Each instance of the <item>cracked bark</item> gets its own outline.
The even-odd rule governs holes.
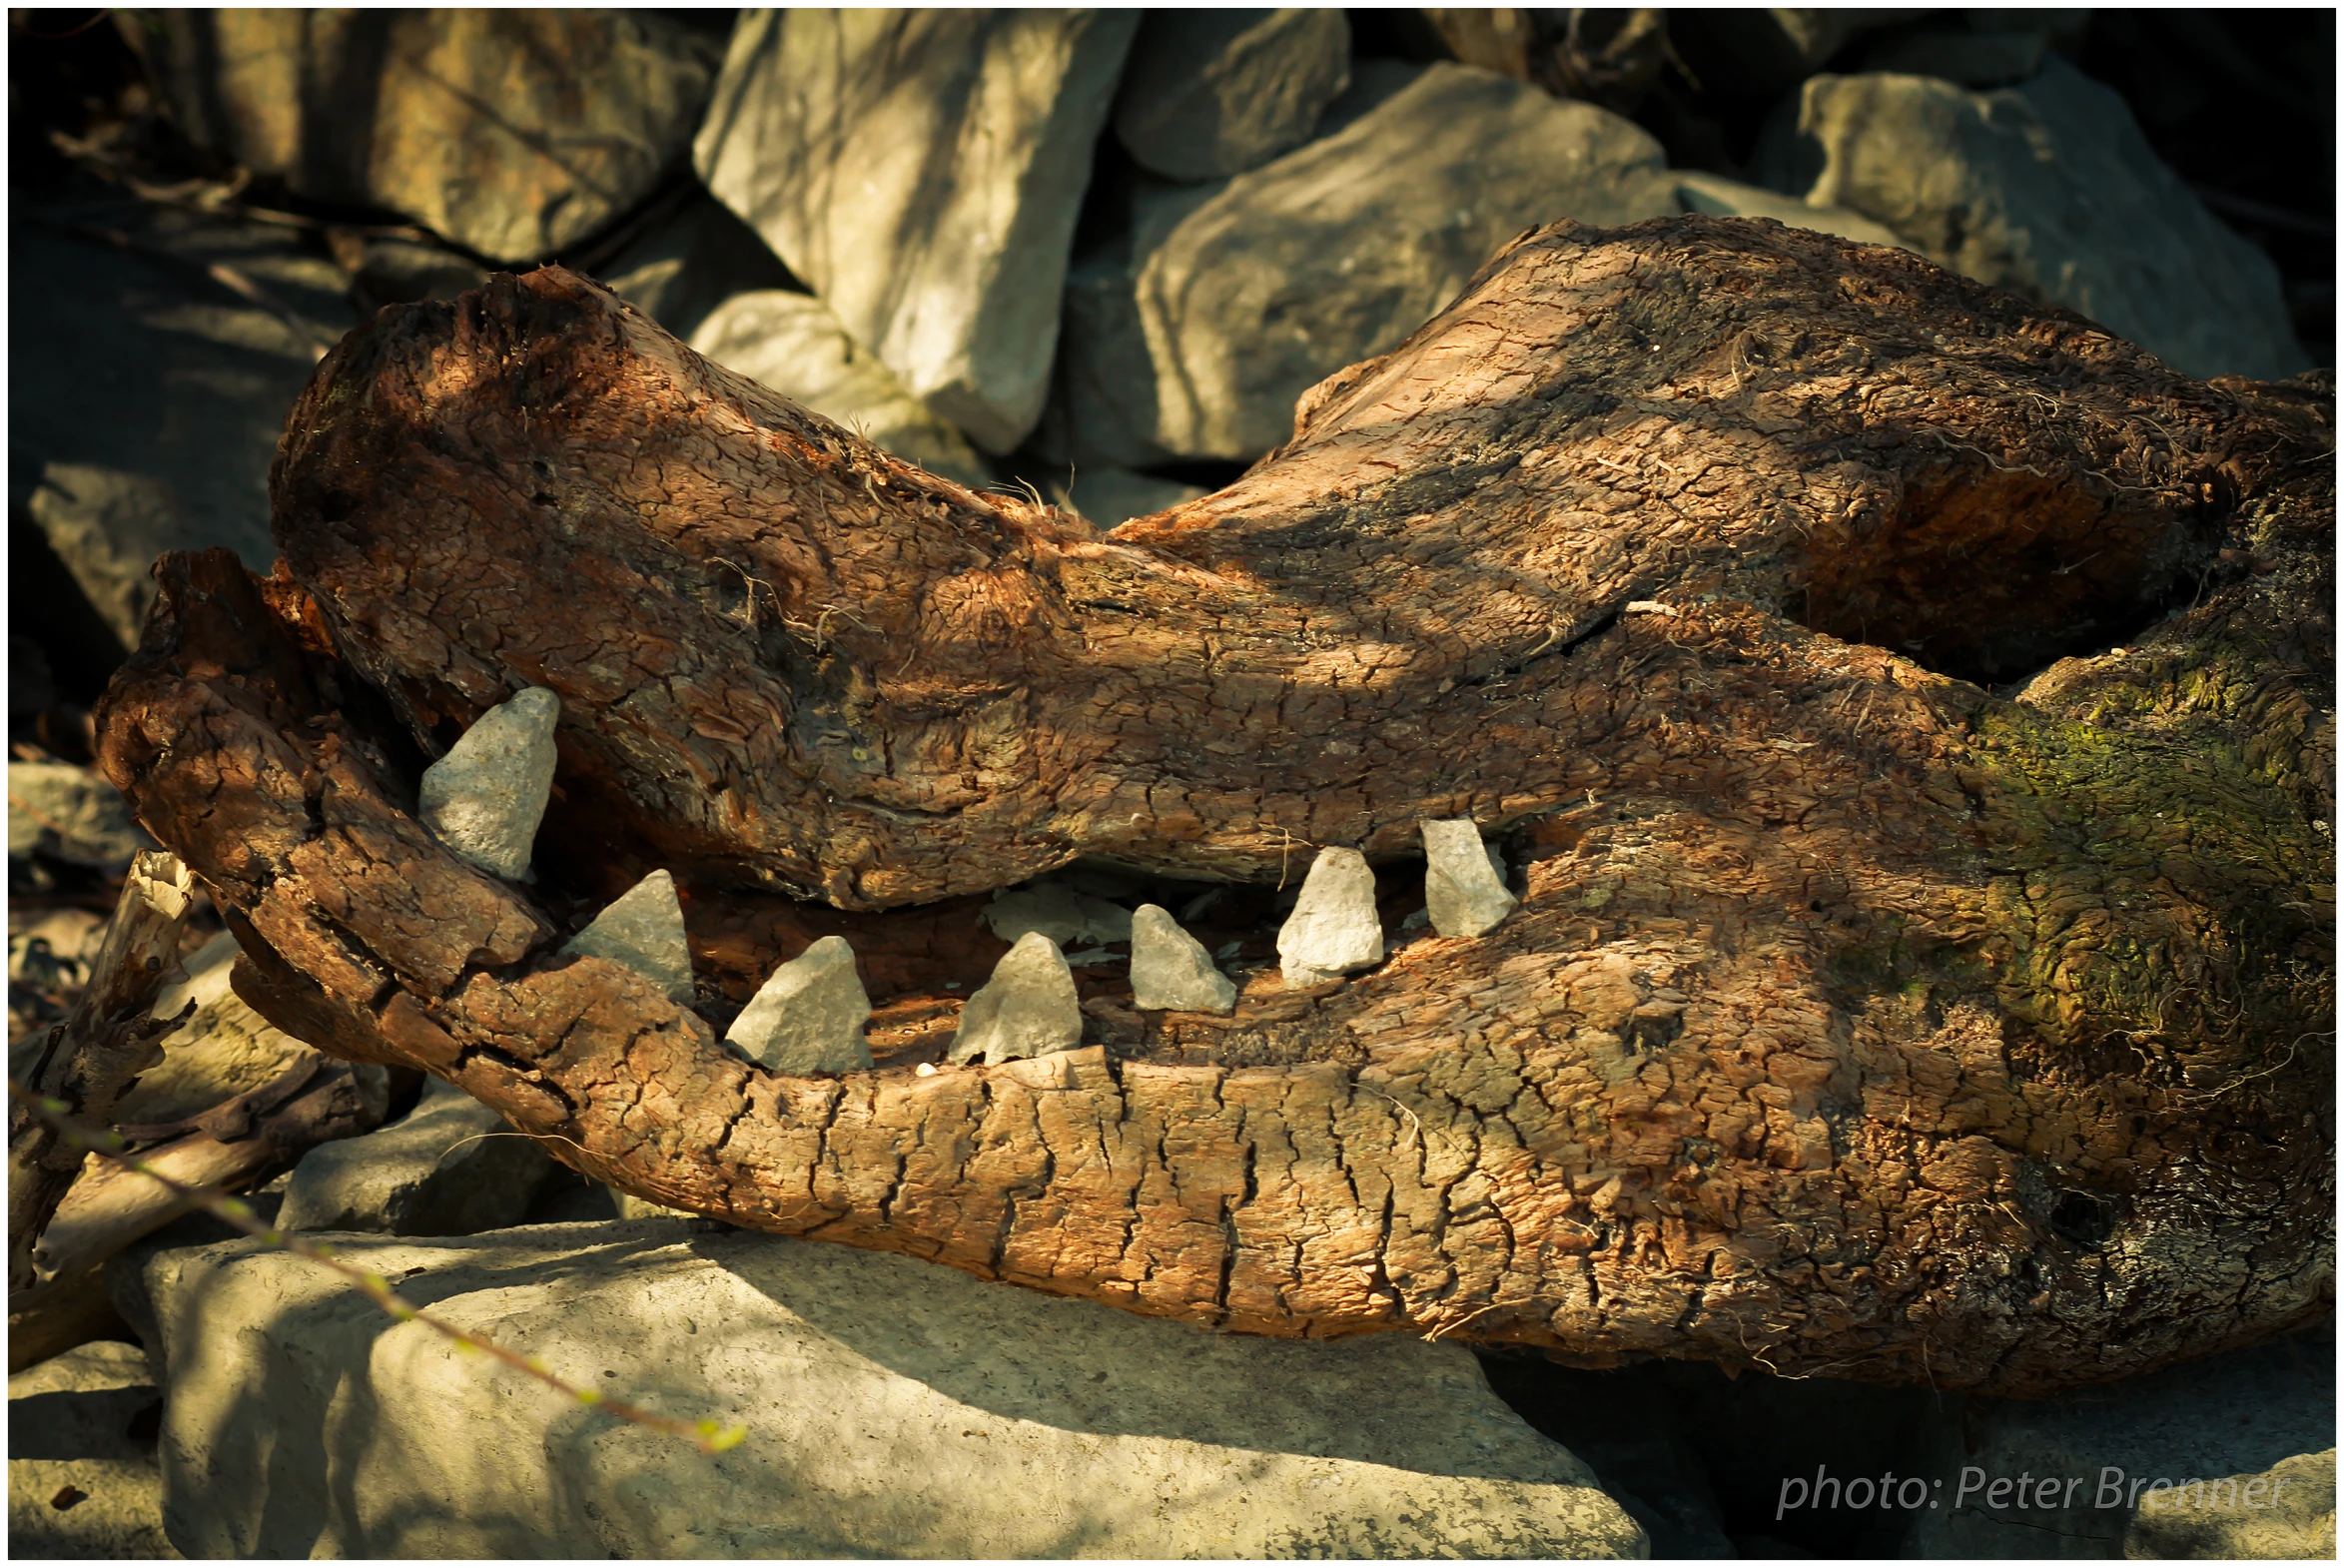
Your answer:
[[[1975,287],[1906,255],[1750,222],[1683,218],[1599,233],[1565,224],[1518,239],[1409,343],[1304,394],[1293,441],[1221,492],[1114,530],[930,476],[692,355],[591,283],[555,269],[382,315],[334,351],[294,410],[272,483],[280,566],[261,580],[221,553],[165,558],[159,609],[105,703],[103,763],[150,829],[197,868],[240,937],[237,989],[282,1027],[340,1056],[417,1066],[460,1084],[571,1165],[659,1202],[1232,1329],[1293,1335],[1399,1330],[1535,1345],[1593,1365],[1646,1354],[2025,1394],[2122,1375],[2279,1333],[2324,1311],[2332,1293],[2332,442],[2327,382],[2196,384],[2075,317]],[[1376,972],[1295,994],[1257,980],[1229,1020],[1132,1014],[1090,981],[1102,1043],[1062,1057],[916,1076],[965,986],[1004,949],[973,927],[974,897],[1076,859],[1230,884],[1240,915],[1318,844],[1365,848],[1402,911],[1420,819],[1472,815],[1511,851],[1523,907],[1484,939],[1408,941]],[[421,762],[522,684],[561,694],[560,767],[530,889],[456,862],[411,820]],[[870,1074],[779,1080],[728,1054],[707,1014],[828,931],[848,934],[903,1038]],[[690,1009],[608,962],[554,955],[600,903],[662,864],[682,887],[704,992]]]

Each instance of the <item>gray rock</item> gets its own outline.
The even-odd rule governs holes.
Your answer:
[[[649,873],[562,946],[562,954],[597,957],[619,963],[659,985],[669,1000],[687,1006],[696,995],[681,905],[671,873],[663,869]]]
[[[8,852],[13,858],[38,853],[73,864],[121,872],[139,851],[154,848],[154,841],[135,822],[121,793],[92,770],[61,763],[12,761],[7,766]]]
[[[391,208],[485,256],[514,263],[548,260],[650,195],[683,152],[707,104],[720,43],[704,31],[657,11],[442,9],[394,11],[192,10],[163,29],[127,29],[174,120],[197,142],[316,201]]]
[[[965,1003],[947,1060],[959,1065],[982,1059],[991,1064],[1072,1051],[1081,1045],[1083,1018],[1072,973],[1057,944],[1037,930],[1023,935],[998,963],[990,979]]]
[[[1133,518],[1152,515],[1209,493],[1204,487],[1139,473],[1110,464],[1097,464],[1080,470],[1070,484],[1055,487],[1054,500],[1102,527],[1113,527]]]
[[[1279,930],[1277,944],[1284,987],[1294,990],[1380,964],[1386,953],[1376,902],[1374,874],[1358,850],[1330,846],[1317,852],[1291,913]]]
[[[2258,1474],[2207,1480],[2200,1484],[2144,1493],[2123,1541],[2123,1556],[2132,1559],[2334,1560],[2336,1549],[2336,1451],[2331,1449],[2291,1457]]]
[[[419,819],[449,849],[477,868],[509,881],[527,873],[534,836],[548,801],[556,760],[553,736],[559,713],[559,697],[547,688],[529,687],[487,710],[443,756],[424,770],[419,789]]]
[[[412,1111],[399,1122],[367,1135],[318,1146],[304,1156],[292,1175],[277,1221],[282,1229],[310,1231],[351,1230],[409,1235],[463,1234],[517,1222],[554,1164],[532,1141],[512,1133],[500,1117],[453,1086],[433,1078]]]
[[[1031,431],[1047,394],[1068,253],[1093,154],[1139,15],[1125,10],[744,11],[694,154],[707,188],[748,222],[912,394],[987,450],[1006,453]]]
[[[8,939],[8,981],[44,991],[83,987],[104,936],[106,918],[92,911],[69,906],[48,911],[21,924],[12,918]]]
[[[389,304],[453,299],[486,283],[491,272],[465,256],[436,245],[402,238],[383,237],[365,241],[350,279],[354,302],[364,310]]]
[[[1207,951],[1161,906],[1143,903],[1133,916],[1131,975],[1135,1008],[1229,1013],[1233,1008],[1238,989],[1215,968]]]
[[[151,1379],[144,1352],[134,1344],[104,1340],[84,1344],[9,1377],[8,1548],[13,1559],[163,1559],[180,1557],[163,1535],[160,1473],[154,1437],[133,1435],[134,1423],[155,1413],[163,1394]]]
[[[2333,1476],[2311,1519],[2284,1508],[2245,1507],[2242,1486],[2209,1504],[2204,1491],[2172,1493],[2186,1482],[2264,1474],[2291,1460],[2332,1451],[2335,1441],[2335,1346],[2332,1327],[2321,1327],[2260,1348],[2214,1356],[2122,1383],[2036,1400],[1994,1400],[1972,1395],[1960,1420],[1945,1424],[1926,1472],[1944,1483],[1945,1508],[1917,1514],[1913,1554],[1926,1557],[2097,1557],[2152,1555],[2201,1537],[2242,1541],[2263,1533],[2273,1547],[2307,1525],[2333,1532]],[[2019,1499],[2015,1479],[2058,1480],[2054,1493]],[[2326,1555],[2277,1550],[2238,1555]]]
[[[1327,120],[1341,128],[1221,186],[1144,188],[1136,195],[1129,262],[1091,257],[1068,302],[1065,424],[1098,457],[1135,466],[1162,460],[1151,453],[1246,460],[1290,437],[1295,397],[1331,373],[1392,348],[1451,300],[1497,246],[1527,228],[1563,218],[1609,226],[1680,211],[1660,143],[1630,121],[1590,104],[1560,101],[1529,85],[1467,66],[1428,66],[1395,92],[1384,75],[1363,71],[1348,98],[1381,99],[1354,116],[1340,99]]]
[[[1198,181],[1240,174],[1306,141],[1326,108],[1349,84],[1349,28],[1342,11],[1329,9],[1177,9],[1150,11],[1136,40],[1116,103],[1114,121],[1117,137],[1142,167],[1171,180]]]
[[[1465,819],[1424,821],[1421,830],[1427,858],[1426,881],[1427,912],[1432,925],[1442,937],[1476,938],[1495,928],[1520,902],[1504,885],[1472,819]]]
[[[863,1030],[873,1010],[857,972],[853,949],[842,936],[825,936],[773,972],[730,1028],[724,1038],[750,1060],[776,1074],[844,1073],[871,1069],[874,1062]]]
[[[1916,249],[1888,228],[1848,208],[1816,206],[1776,191],[1700,171],[1672,170],[1679,201],[1686,211],[1721,216],[1771,218],[1790,226],[1839,236],[1859,243]]]
[[[184,962],[187,979],[165,989],[152,1011],[156,1018],[170,1018],[192,1001],[197,1009],[189,1022],[163,1040],[163,1060],[143,1074],[118,1105],[114,1120],[120,1124],[165,1124],[196,1116],[225,1101],[261,1087],[318,1052],[270,1025],[231,990],[231,971],[239,950],[233,935],[221,933]]]
[[[736,295],[793,288],[795,280],[757,234],[695,181],[689,196],[672,216],[652,227],[605,265],[603,281],[619,296],[687,343],[718,307]]]
[[[2119,96],[2051,55],[2034,78],[2017,87],[1976,94],[1936,78],[1885,74],[1814,77],[1805,85],[1793,120],[1787,108],[1762,139],[1755,166],[1763,183],[1816,204],[1850,207],[1897,232],[1935,261],[1981,282],[2072,309],[2196,377],[2232,374],[2271,379],[2292,375],[2310,363],[2293,337],[2277,269],[2259,249],[2222,224],[2153,152]]]
[[[2048,48],[2048,37],[2039,30],[1975,31],[1947,28],[1910,32],[1881,40],[1864,52],[1863,70],[1937,77],[1970,89],[1991,89],[2024,81],[2039,72]]]
[[[1107,899],[1081,891],[1056,879],[1044,878],[1017,889],[1001,890],[980,913],[978,919],[1001,940],[1015,943],[1031,932],[1039,932],[1064,949],[1080,944],[1126,942],[1133,939],[1132,913]]]
[[[684,1418],[744,1423],[748,1440],[711,1458],[671,1436],[613,1422],[450,1347],[421,1324],[389,1325],[307,1260],[236,1244],[161,1255],[149,1266],[173,1373],[163,1437],[166,1523],[177,1546],[195,1556],[489,1557],[1184,1558],[1642,1555],[1644,1536],[1568,1450],[1540,1436],[1493,1397],[1468,1351],[1395,1333],[1322,1343],[1222,1334],[991,1283],[905,1257],[745,1233],[681,1235],[671,1220],[523,1230],[454,1244],[346,1240],[343,1252],[439,1316],[545,1359],[559,1376]]]
[[[984,463],[961,432],[917,400],[871,352],[859,346],[822,301],[801,293],[767,290],[735,295],[716,308],[691,337],[691,347],[704,356],[866,436],[893,454],[976,488],[992,481]]]

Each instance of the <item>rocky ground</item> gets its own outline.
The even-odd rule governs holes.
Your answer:
[[[1603,226],[1685,211],[1765,217],[1888,245],[2086,315],[2193,375],[2275,378],[2333,362],[2333,13],[2035,11],[428,13],[18,13],[12,18],[9,992],[12,1071],[73,1004],[141,831],[91,770],[90,707],[138,633],[157,553],[219,544],[268,562],[268,473],[287,408],[327,346],[385,304],[454,297],[497,271],[557,260],[594,276],[703,353],[965,483],[1032,488],[1104,524],[1150,513],[1224,482],[1288,434],[1298,392],[1405,337],[1519,230],[1566,215]],[[153,1204],[137,1241],[10,1315],[10,1530],[15,1555],[1011,1555],[2320,1556],[2333,1554],[2333,1349],[2328,1329],[2092,1393],[2032,1404],[1661,1363],[1596,1373],[1436,1342],[1287,1343],[1209,1335],[881,1256],[732,1231],[587,1186],[459,1093],[381,1075],[369,1134],[232,1166],[267,1215],[337,1242],[442,1317],[547,1357],[566,1377],[687,1417],[744,1421],[751,1440],[720,1457],[592,1414],[385,1318],[317,1267]],[[200,909],[183,946],[194,1017],[120,1114],[158,1148],[314,1058],[236,1001],[219,919]],[[978,973],[1029,929],[1085,956],[1129,953],[1132,889],[1037,887],[965,915]],[[1273,962],[1243,897],[1186,919],[1237,981]],[[949,1034],[951,1020],[898,1018],[871,967],[879,1048]]]

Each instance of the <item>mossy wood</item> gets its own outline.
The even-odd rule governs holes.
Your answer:
[[[238,989],[283,1027],[338,1054],[416,1066],[458,1083],[579,1170],[662,1203],[1229,1329],[1294,1336],[1393,1330],[1535,1346],[1593,1365],[1642,1354],[2020,1394],[2109,1378],[2271,1335],[2323,1312],[2332,1294],[2331,384],[2195,383],[2077,317],[1971,285],[1911,256],[1757,222],[1688,218],[1524,235],[1405,345],[1306,393],[1291,442],[1220,492],[1115,529],[934,477],[690,353],[591,282],[554,268],[381,315],[332,354],[295,409],[272,482],[281,564],[263,580],[220,553],[164,561],[160,607],[105,706],[104,766],[213,891],[246,948]],[[1422,820],[1469,816],[1510,855],[1522,907],[1478,940],[1410,939],[1374,972],[1289,994],[1259,975],[1229,1017],[1138,1013],[1086,980],[1097,1045],[1044,1060],[936,1071],[938,1032],[881,1038],[891,1019],[948,1019],[1004,947],[974,921],[983,894],[1080,859],[1146,877],[1223,882],[1257,916],[1324,844],[1365,849],[1403,903]],[[561,695],[560,767],[530,886],[471,871],[412,820],[416,773],[486,707],[533,683]],[[878,1006],[873,1073],[777,1079],[725,1051],[720,1022],[772,967],[829,931],[851,937]],[[565,934],[656,865],[683,887],[703,990],[691,1007],[605,960],[556,956]]]

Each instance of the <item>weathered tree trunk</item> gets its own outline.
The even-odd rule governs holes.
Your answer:
[[[281,571],[262,582],[222,555],[167,558],[159,610],[106,707],[106,770],[210,885],[246,948],[239,992],[302,1039],[450,1078],[591,1176],[747,1226],[911,1253],[1031,1286],[1246,1331],[1322,1335],[1396,1329],[1533,1345],[1596,1364],[1639,1353],[2020,1393],[2107,1378],[2282,1331],[2332,1295],[2331,436],[2325,383],[2200,385],[2073,317],[1975,287],[1907,255],[1743,221],[1690,219],[1525,235],[1406,345],[1307,393],[1292,442],[1221,492],[1115,530],[931,477],[686,351],[593,284],[554,269],[381,316],[334,352],[294,411],[273,483]],[[1370,974],[1291,995],[1257,980],[1231,1020],[1132,1013],[1092,982],[1103,1044],[1057,1058],[915,1075],[934,1030],[846,1078],[774,1079],[726,1052],[707,1018],[604,960],[555,957],[563,933],[650,866],[677,872],[704,977],[733,999],[818,933],[846,930],[915,1024],[1002,950],[970,936],[971,896],[1077,859],[1267,889],[1328,843],[1365,848],[1403,909],[1419,821],[1463,814],[1513,851],[1523,907],[1481,940],[1417,939]],[[421,758],[524,683],[561,694],[560,767],[531,888],[471,871],[411,820]]]

